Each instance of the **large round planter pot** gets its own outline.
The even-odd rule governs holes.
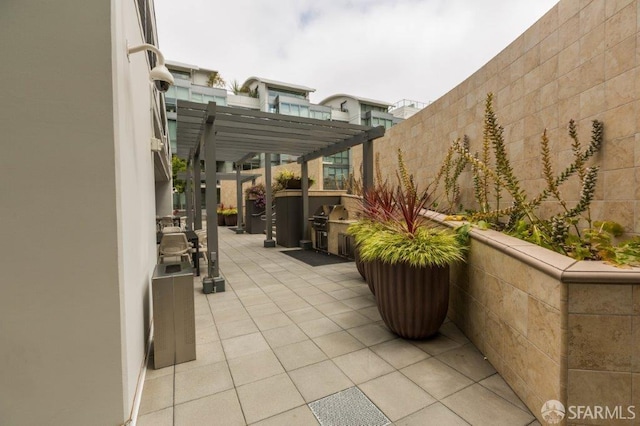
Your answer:
[[[225,216],[222,214],[218,212],[217,215],[217,220],[218,226],[225,226]]]
[[[379,311],[385,323],[390,330],[403,338],[412,339],[424,339],[436,333],[446,318],[449,299],[449,267],[432,267],[418,268],[403,264],[392,265],[387,263],[373,262],[372,269],[373,277],[369,276],[369,270],[367,276],[374,279],[375,294]]]
[[[227,226],[236,226],[237,224],[237,214],[234,214],[230,215],[225,215],[224,217],[226,227]]]
[[[354,259],[356,267],[358,271],[364,280],[366,281],[365,269],[365,265],[360,256],[358,247],[356,246],[354,249]]]

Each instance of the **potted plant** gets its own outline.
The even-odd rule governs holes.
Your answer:
[[[237,226],[237,221],[238,211],[235,207],[231,207],[223,210],[222,213],[224,220],[226,226]]]
[[[218,207],[217,210],[217,222],[218,226],[225,226],[225,220],[224,213],[223,213],[225,209],[224,204],[221,203]]]
[[[390,330],[402,337],[412,339],[423,339],[436,333],[446,317],[449,300],[449,267],[452,263],[464,260],[466,245],[464,233],[441,228],[421,214],[429,198],[428,191],[418,191],[412,177],[407,173],[401,151],[398,151],[399,166],[398,183],[395,187],[383,182],[365,193],[363,209],[364,219],[351,226],[349,232],[354,235],[360,256],[367,266],[365,270],[367,281],[373,289],[382,319]]]
[[[274,192],[279,190],[286,189],[301,189],[301,184],[302,180],[300,176],[291,171],[287,169],[283,169],[277,174],[275,178]],[[315,181],[311,178],[308,178],[309,187],[311,187]]]

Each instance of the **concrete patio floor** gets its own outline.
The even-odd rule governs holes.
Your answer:
[[[226,293],[202,294],[201,277],[194,277],[197,350],[197,360],[157,370],[149,362],[137,425],[141,426],[184,425],[321,425],[310,407],[314,408],[325,424],[350,424],[367,425],[377,407],[385,416],[375,418],[376,424],[413,425],[539,425],[535,418],[494,369],[452,322],[447,321],[435,338],[423,341],[402,340],[387,330],[378,313],[374,298],[352,262],[312,267],[281,253],[282,248],[263,248],[264,235],[238,234],[220,227],[220,268],[226,280]],[[361,392],[372,402],[361,413],[350,398]],[[330,404],[344,396],[343,413]]]

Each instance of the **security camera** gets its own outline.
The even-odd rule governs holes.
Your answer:
[[[150,44],[144,44],[127,49],[127,55],[147,50],[155,53],[157,57],[157,64],[150,72],[150,80],[154,82],[156,89],[161,92],[167,92],[170,86],[174,84],[174,79],[172,75],[166,67],[163,54],[154,46]]]
[[[165,65],[158,65],[152,69],[150,73],[150,78],[154,83],[157,90],[164,93],[168,91],[170,86],[174,84],[174,78],[168,70]]]

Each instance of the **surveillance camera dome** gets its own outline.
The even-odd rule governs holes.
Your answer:
[[[163,93],[167,92],[169,89],[171,85],[169,82],[161,80],[156,80],[155,79],[154,84],[157,90]]]
[[[168,70],[165,65],[158,65],[151,70],[150,75],[150,79],[154,82],[155,86],[160,92],[164,92],[168,91],[169,87],[174,84],[174,78]]]

